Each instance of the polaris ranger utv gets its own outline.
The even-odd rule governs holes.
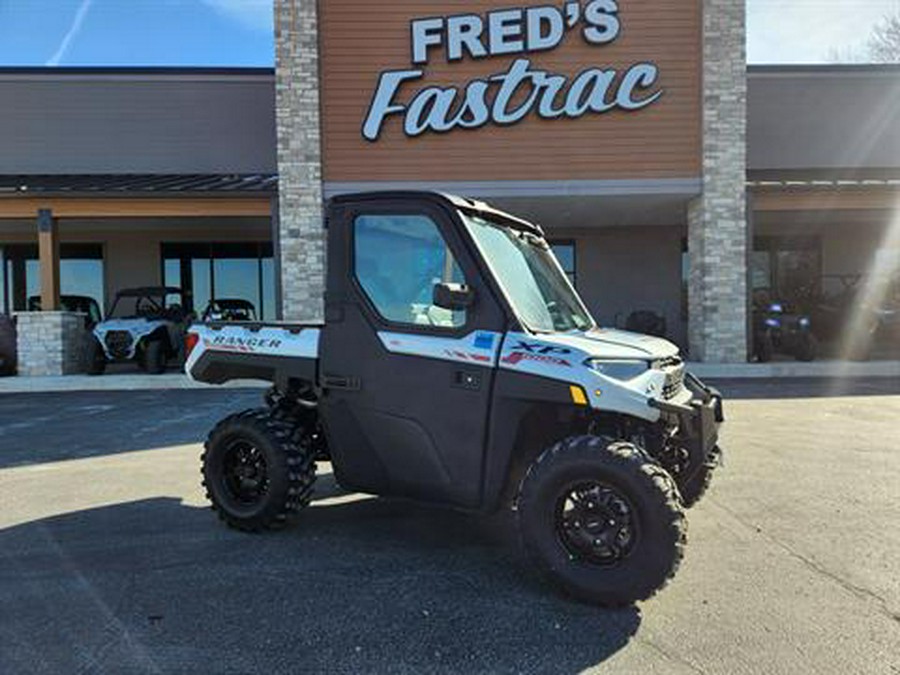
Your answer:
[[[512,507],[527,551],[552,580],[574,596],[603,605],[618,605],[648,598],[674,574],[682,556],[686,527],[683,510],[701,497],[719,460],[718,427],[723,420],[721,396],[685,371],[676,346],[662,339],[597,327],[554,257],[539,227],[474,200],[429,193],[376,193],[333,198],[327,208],[328,266],[323,325],[214,322],[189,329],[186,370],[194,380],[213,383],[253,377],[273,382],[266,407],[233,415],[215,426],[206,443],[201,466],[208,496],[219,516],[234,528],[255,531],[279,525],[310,502],[317,457],[330,457],[337,482],[354,491],[416,499],[484,513]]]

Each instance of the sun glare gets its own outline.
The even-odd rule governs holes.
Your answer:
[[[840,358],[847,361],[867,359],[877,355],[876,349],[883,330],[898,311],[900,270],[900,200],[898,200],[886,230],[867,267],[863,272],[850,320],[844,328],[840,340]],[[896,340],[896,335],[888,334],[892,340]]]

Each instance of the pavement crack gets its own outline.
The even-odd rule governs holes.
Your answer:
[[[634,639],[639,643],[655,651],[666,659],[673,662],[683,665],[690,669],[691,671],[700,675],[706,675],[706,673],[702,668],[683,657],[677,654],[670,652],[651,640],[637,635]]]
[[[846,591],[860,599],[874,601],[881,613],[893,620],[895,625],[900,629],[900,613],[892,611],[888,604],[887,599],[867,588],[858,585],[829,570],[813,558],[796,550],[788,544],[766,531],[760,526],[747,520],[717,500],[711,500],[715,505],[723,510],[741,524],[749,529],[754,530],[796,560],[815,573],[834,582]]]

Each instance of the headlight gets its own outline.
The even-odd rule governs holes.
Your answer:
[[[649,369],[649,365],[647,361],[637,360],[610,360],[590,359],[584,363],[589,367],[605,376],[615,379],[624,381],[633,379],[641,375]]]

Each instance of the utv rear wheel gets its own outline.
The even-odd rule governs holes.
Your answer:
[[[149,341],[144,345],[142,362],[145,370],[148,374],[161,374],[165,371],[166,365],[166,357],[165,346],[162,341],[157,339]]]
[[[84,365],[86,372],[90,375],[100,375],[104,373],[106,365],[106,357],[103,349],[97,338],[91,337],[85,342],[84,351]]]
[[[209,435],[201,460],[204,486],[213,508],[229,526],[246,531],[259,531],[283,525],[289,515],[308,505],[312,494],[316,468],[313,455],[294,440],[291,427],[281,421],[274,419],[263,410],[251,410],[228,417],[218,424]]]
[[[521,483],[517,505],[519,526],[525,548],[541,570],[562,589],[578,599],[606,606],[620,606],[649,598],[674,575],[682,557],[685,540],[686,524],[675,486],[670,476],[634,445],[596,436],[580,436],[564,440],[545,450],[529,469]]]

